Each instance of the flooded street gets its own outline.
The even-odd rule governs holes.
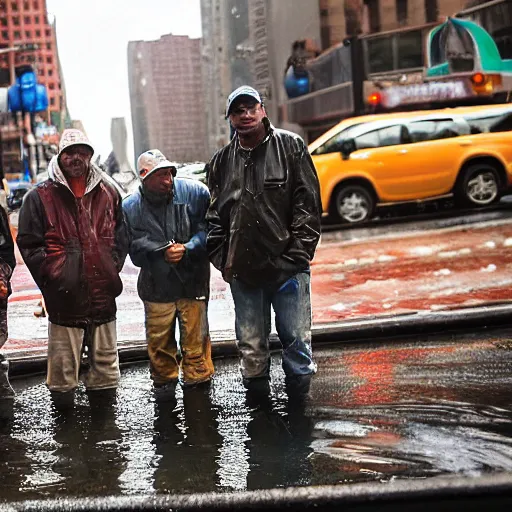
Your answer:
[[[410,479],[446,474],[475,475],[512,470],[512,331],[503,329],[498,331],[367,344],[315,347],[319,370],[313,384],[311,398],[304,409],[288,407],[278,355],[274,356],[271,399],[265,404],[247,404],[235,360],[216,361],[217,373],[210,393],[195,389],[179,391],[178,405],[172,411],[153,403],[147,364],[124,368],[116,403],[90,403],[84,390],[80,391],[74,413],[64,415],[53,412],[42,377],[14,382],[18,395],[12,410],[3,409],[0,430],[2,501],[60,497],[79,497],[239,491],[278,487]]]

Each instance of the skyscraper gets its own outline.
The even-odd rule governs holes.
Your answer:
[[[46,0],[0,0],[0,49],[11,49],[4,53],[0,53],[0,86],[6,87],[14,81],[14,70],[17,65],[31,64],[36,70],[39,83],[46,85],[49,101],[49,111],[55,124],[59,124],[61,113],[65,112],[66,106],[64,87],[58,57],[55,25],[55,21],[48,16],[46,5]],[[25,50],[15,49],[27,44],[37,45],[37,49]]]
[[[149,149],[158,148],[171,160],[179,162],[205,160],[209,157],[206,147],[206,118],[201,69],[200,40],[187,37],[170,35],[165,35],[155,41],[133,41],[128,44],[128,68],[135,157]]]

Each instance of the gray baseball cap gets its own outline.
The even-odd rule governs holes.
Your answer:
[[[238,88],[231,93],[228,97],[226,107],[226,118],[230,117],[229,116],[231,107],[234,101],[238,98],[242,96],[246,96],[250,97],[254,99],[261,104],[262,100],[260,94],[253,88],[249,86],[245,85]]]

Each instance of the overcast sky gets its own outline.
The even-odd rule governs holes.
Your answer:
[[[127,156],[133,157],[131,121],[127,69],[127,45],[130,40],[154,40],[164,34],[187,35],[194,37],[201,37],[200,1],[194,0],[47,0],[47,11],[56,17],[58,46],[65,82],[68,105],[72,119],[81,119],[91,141],[104,161],[111,151],[110,124],[112,117],[125,117],[130,138]]]

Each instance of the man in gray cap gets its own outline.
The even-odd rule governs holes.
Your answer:
[[[160,402],[174,401],[176,386],[179,380],[184,388],[201,386],[207,388],[214,371],[212,360],[207,315],[210,269],[206,246],[206,226],[205,217],[210,201],[208,188],[198,181],[186,178],[176,178],[176,166],[155,148],[140,155],[137,165],[142,182],[141,187],[122,203],[130,235],[130,245],[129,252],[132,262],[141,269],[138,280],[138,293],[144,304],[146,325],[146,332],[155,399]],[[180,327],[180,355],[175,334],[177,319]]]
[[[225,113],[236,133],[229,144],[215,154],[208,166],[208,182],[212,199],[208,215],[208,249],[212,263],[221,271],[225,280],[230,284],[235,306],[236,321],[235,326],[241,354],[241,370],[245,386],[252,396],[268,396],[270,363],[268,339],[270,332],[272,306],[276,316],[276,328],[283,347],[282,362],[287,393],[291,399],[304,398],[308,393],[312,376],[316,371],[311,348],[310,264],[320,237],[321,206],[319,184],[314,166],[304,142],[298,135],[272,127],[267,117],[259,93],[250,86],[242,86],[229,95]]]
[[[122,212],[120,194],[100,169],[91,162],[94,151],[86,136],[79,130],[71,129],[64,131],[61,137],[58,156],[53,157],[49,165],[49,179],[41,183],[26,195],[20,212],[17,242],[25,263],[43,294],[49,318],[47,383],[56,407],[69,407],[73,405],[75,389],[78,385],[82,352],[87,351],[88,370],[83,377],[90,400],[114,397],[119,378],[116,326],[116,299],[123,287],[119,275],[126,257],[128,240]]]

